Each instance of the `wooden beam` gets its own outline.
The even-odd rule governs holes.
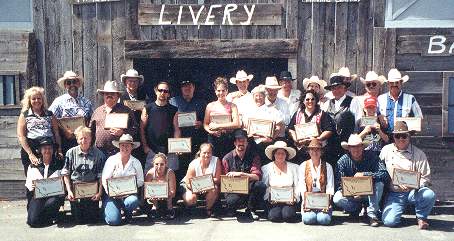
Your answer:
[[[175,40],[153,41],[125,40],[125,58],[136,58],[296,58],[298,43],[298,39],[275,39],[273,40],[186,40]]]

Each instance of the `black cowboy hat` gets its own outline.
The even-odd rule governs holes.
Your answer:
[[[351,84],[349,82],[345,81],[345,77],[344,76],[336,75],[332,75],[330,78],[330,84],[324,87],[324,89],[329,90],[330,90],[334,87],[339,85],[343,85],[347,87],[348,88]]]
[[[279,80],[288,80],[292,81],[296,79],[293,79],[291,72],[287,71],[282,71],[281,73],[280,71]]]

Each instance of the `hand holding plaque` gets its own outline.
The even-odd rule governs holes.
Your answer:
[[[210,123],[220,124],[224,124],[229,123],[233,120],[232,119],[231,115],[219,114],[217,115],[211,115],[210,118]]]
[[[212,175],[210,174],[200,176],[191,178],[190,181],[191,186],[193,194],[194,193],[200,193],[208,191],[215,189],[215,186]]]
[[[88,183],[82,182],[78,182],[80,183],[75,183],[73,184],[73,188],[74,198],[76,199],[91,198],[98,193],[98,182],[86,182]]]
[[[168,153],[191,153],[192,149],[191,142],[191,138],[168,138]]]
[[[362,177],[342,177],[342,194],[344,197],[347,196],[357,196],[368,195],[372,195],[373,193],[372,177],[370,176],[364,176]]]
[[[33,181],[35,186],[34,191],[34,197],[35,199],[40,198],[45,198],[55,196],[60,196],[65,195],[65,192],[64,185],[62,177],[56,177],[54,178],[38,179]]]
[[[147,199],[168,199],[168,183],[166,182],[145,182],[144,185],[144,198]]]
[[[197,119],[196,112],[192,112],[184,113],[182,112],[177,114],[178,123],[179,127],[186,127],[195,126],[196,124]]]
[[[80,117],[66,117],[58,119],[58,121],[61,127],[66,128],[70,130],[73,132],[80,126],[85,126],[85,118],[82,116],[78,116]]]
[[[128,120],[129,118],[128,113],[109,113],[111,114],[107,114],[105,120],[105,124],[104,128],[107,129],[115,128],[120,129],[126,129],[128,126]]]
[[[221,180],[220,178],[221,184],[221,192],[225,193],[229,193],[248,194],[249,192],[249,179],[247,176],[231,177],[225,175],[221,175]]]
[[[319,135],[317,124],[312,122],[307,122],[309,123],[303,123],[295,125],[295,129],[296,135],[297,140],[309,139],[313,137],[318,137]]]
[[[416,189],[420,187],[420,178],[421,174],[419,172],[415,171],[406,170],[402,169],[394,168],[393,172],[392,181],[393,185],[397,185],[398,186],[403,185],[409,188]]]

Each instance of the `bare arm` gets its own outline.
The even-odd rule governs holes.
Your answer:
[[[180,138],[181,136],[181,131],[179,127],[178,120],[178,112],[174,115],[173,120],[174,134],[174,138]]]
[[[145,107],[142,111],[141,115],[140,130],[140,136],[144,152],[147,155],[150,150],[150,148],[147,143],[146,136],[145,128],[146,128],[148,120],[148,115]]]
[[[23,115],[24,114],[20,114],[17,125],[17,134],[19,141],[20,144],[25,151],[28,155],[31,162],[31,163],[36,164],[40,163],[39,162],[38,158],[34,155],[32,150],[28,144],[26,136],[27,135],[27,131],[26,127],[25,118]]]

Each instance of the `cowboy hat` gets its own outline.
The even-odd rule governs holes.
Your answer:
[[[405,121],[396,121],[395,126],[394,124],[394,129],[392,133],[395,134],[399,134],[410,133],[409,129],[408,131],[408,126]]]
[[[280,71],[279,80],[287,80],[291,81],[295,80],[292,76],[291,72],[287,71],[282,71],[281,73]]]
[[[314,83],[318,84],[320,87],[320,89],[324,89],[324,88],[327,84],[325,80],[320,80],[318,76],[312,76],[309,78],[305,78],[303,81],[303,85],[304,89],[307,89],[309,85],[309,84]]]
[[[97,91],[99,94],[108,93],[121,93],[123,92],[120,88],[119,84],[115,81],[106,81],[106,82],[103,89],[97,89]]]
[[[330,90],[334,87],[339,85],[343,85],[347,88],[351,85],[350,82],[345,81],[345,77],[340,75],[337,73],[333,73],[330,77],[330,84],[324,87],[324,89],[329,90]]]
[[[124,80],[126,79],[124,78],[136,78],[140,80],[140,84],[142,83],[144,78],[143,75],[139,75],[138,73],[139,72],[134,69],[129,69],[125,74],[121,74],[121,81],[125,84]]]
[[[366,84],[368,82],[378,81],[381,85],[382,84],[386,81],[386,77],[382,75],[379,76],[376,72],[372,71],[368,71],[370,72],[367,72],[365,79],[364,78],[360,78],[360,79],[363,84]]]
[[[119,145],[122,143],[128,143],[132,145],[133,149],[134,149],[140,146],[140,143],[138,142],[134,142],[132,136],[129,134],[123,134],[118,141],[116,140],[112,141],[112,143],[115,147],[119,148]]]
[[[340,76],[344,77],[349,78],[353,81],[354,80],[359,76],[356,74],[351,75],[350,72],[349,68],[345,67],[341,67],[337,73]]]
[[[279,149],[284,149],[288,154],[288,160],[293,159],[291,158],[295,157],[296,153],[295,149],[291,147],[288,147],[286,143],[283,141],[277,141],[272,145],[268,145],[270,146],[266,147],[265,152],[266,156],[271,160],[272,160],[272,155],[274,150]]]
[[[263,86],[267,89],[280,89],[283,87],[279,85],[278,82],[277,78],[274,76],[268,76],[270,77],[266,77],[265,84],[265,86]]]
[[[236,84],[236,81],[243,81],[247,80],[251,81],[253,79],[254,75],[250,74],[249,76],[244,70],[239,70],[238,72],[237,70],[236,76],[230,78],[230,83],[235,84]]]
[[[313,139],[312,139],[307,147],[308,149],[315,148],[320,148],[320,149],[322,148],[322,144],[320,140],[316,138],[315,138]]]
[[[255,87],[251,92],[252,94],[261,93],[265,94],[266,91],[264,85],[259,85]]]
[[[82,86],[83,82],[83,78],[75,73],[76,72],[70,71],[66,71],[62,77],[57,80],[57,84],[62,88],[64,89],[65,87],[64,85],[66,80],[71,79],[75,79],[79,80],[79,81]]]
[[[349,146],[356,146],[362,144],[364,145],[364,143],[361,137],[357,134],[353,134],[348,138],[348,142],[343,141],[341,144],[342,148],[346,149],[347,151]]]
[[[404,83],[408,81],[409,80],[409,76],[408,75],[402,76],[401,73],[397,69],[393,68],[388,73],[388,77],[386,81],[387,82],[397,82],[401,80],[402,80],[402,83]]]

